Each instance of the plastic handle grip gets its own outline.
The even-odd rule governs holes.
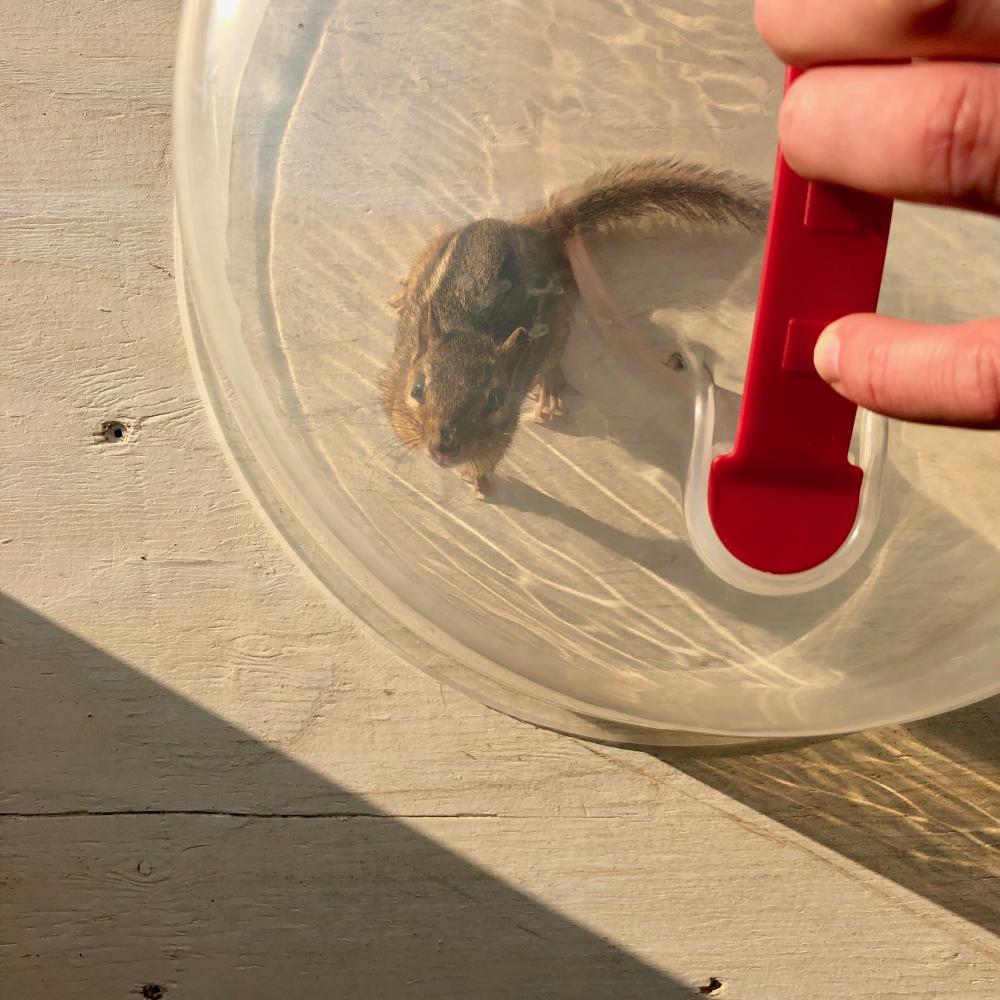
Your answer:
[[[708,510],[717,535],[728,550],[746,566],[776,575],[810,570],[832,556],[852,532],[859,504],[863,472],[847,458],[857,409],[820,379],[812,363],[813,348],[824,326],[846,314],[874,311],[878,302],[893,204],[891,200],[829,184],[805,181],[791,170],[779,151],[758,303],[745,385],[733,450],[713,461],[708,484]],[[802,71],[789,69],[786,90]]]

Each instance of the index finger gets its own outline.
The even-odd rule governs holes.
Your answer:
[[[934,57],[1000,59],[1000,2],[996,0],[756,0],[755,21],[761,36],[785,63],[802,67],[823,63]]]

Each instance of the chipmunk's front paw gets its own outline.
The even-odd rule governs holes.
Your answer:
[[[400,311],[405,304],[408,293],[407,282],[403,279],[398,280],[399,290],[392,295],[386,300],[386,304],[395,311]]]
[[[488,474],[481,474],[473,477],[472,484],[476,498],[485,501],[489,500],[493,491],[493,482],[492,477]]]
[[[494,485],[491,473],[478,473],[471,469],[465,469],[462,474],[462,478],[472,486],[476,498],[485,501],[490,499],[492,494]]]

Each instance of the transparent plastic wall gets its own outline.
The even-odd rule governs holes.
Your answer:
[[[385,302],[429,240],[475,217],[514,217],[541,205],[548,195],[611,165],[670,155],[766,182],[771,175],[782,70],[758,41],[745,2],[614,3],[561,0],[546,5],[383,2],[199,0],[186,5],[179,55],[175,113],[178,243],[191,351],[222,440],[263,513],[316,578],[420,668],[502,710],[547,726],[608,739],[668,743],[832,733],[917,717],[968,703],[1000,690],[1000,474],[993,434],[859,420],[854,454],[881,486],[862,550],[807,588],[745,587],[689,534],[692,507],[701,509],[696,468],[728,443],[738,409],[760,266],[760,239],[731,228],[647,226],[586,239],[579,256],[566,371],[565,417],[540,426],[525,417],[485,504],[458,475],[399,445],[379,404],[378,381],[392,353],[396,316]],[[992,220],[900,205],[894,222],[882,305],[886,312],[948,322],[1000,310],[1000,240]]]

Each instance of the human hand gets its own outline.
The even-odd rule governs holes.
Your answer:
[[[834,182],[896,198],[947,205],[1000,215],[1000,70],[981,63],[1000,59],[1000,0],[756,0],[757,29],[777,55],[792,66],[817,67],[798,79],[787,92],[778,121],[783,152],[790,166],[806,179]],[[845,316],[825,330],[813,357],[819,374],[840,393],[868,409],[904,419],[969,426],[1000,427],[1000,318],[949,325],[923,324],[870,314]],[[821,65],[912,58],[931,60],[910,65]]]

